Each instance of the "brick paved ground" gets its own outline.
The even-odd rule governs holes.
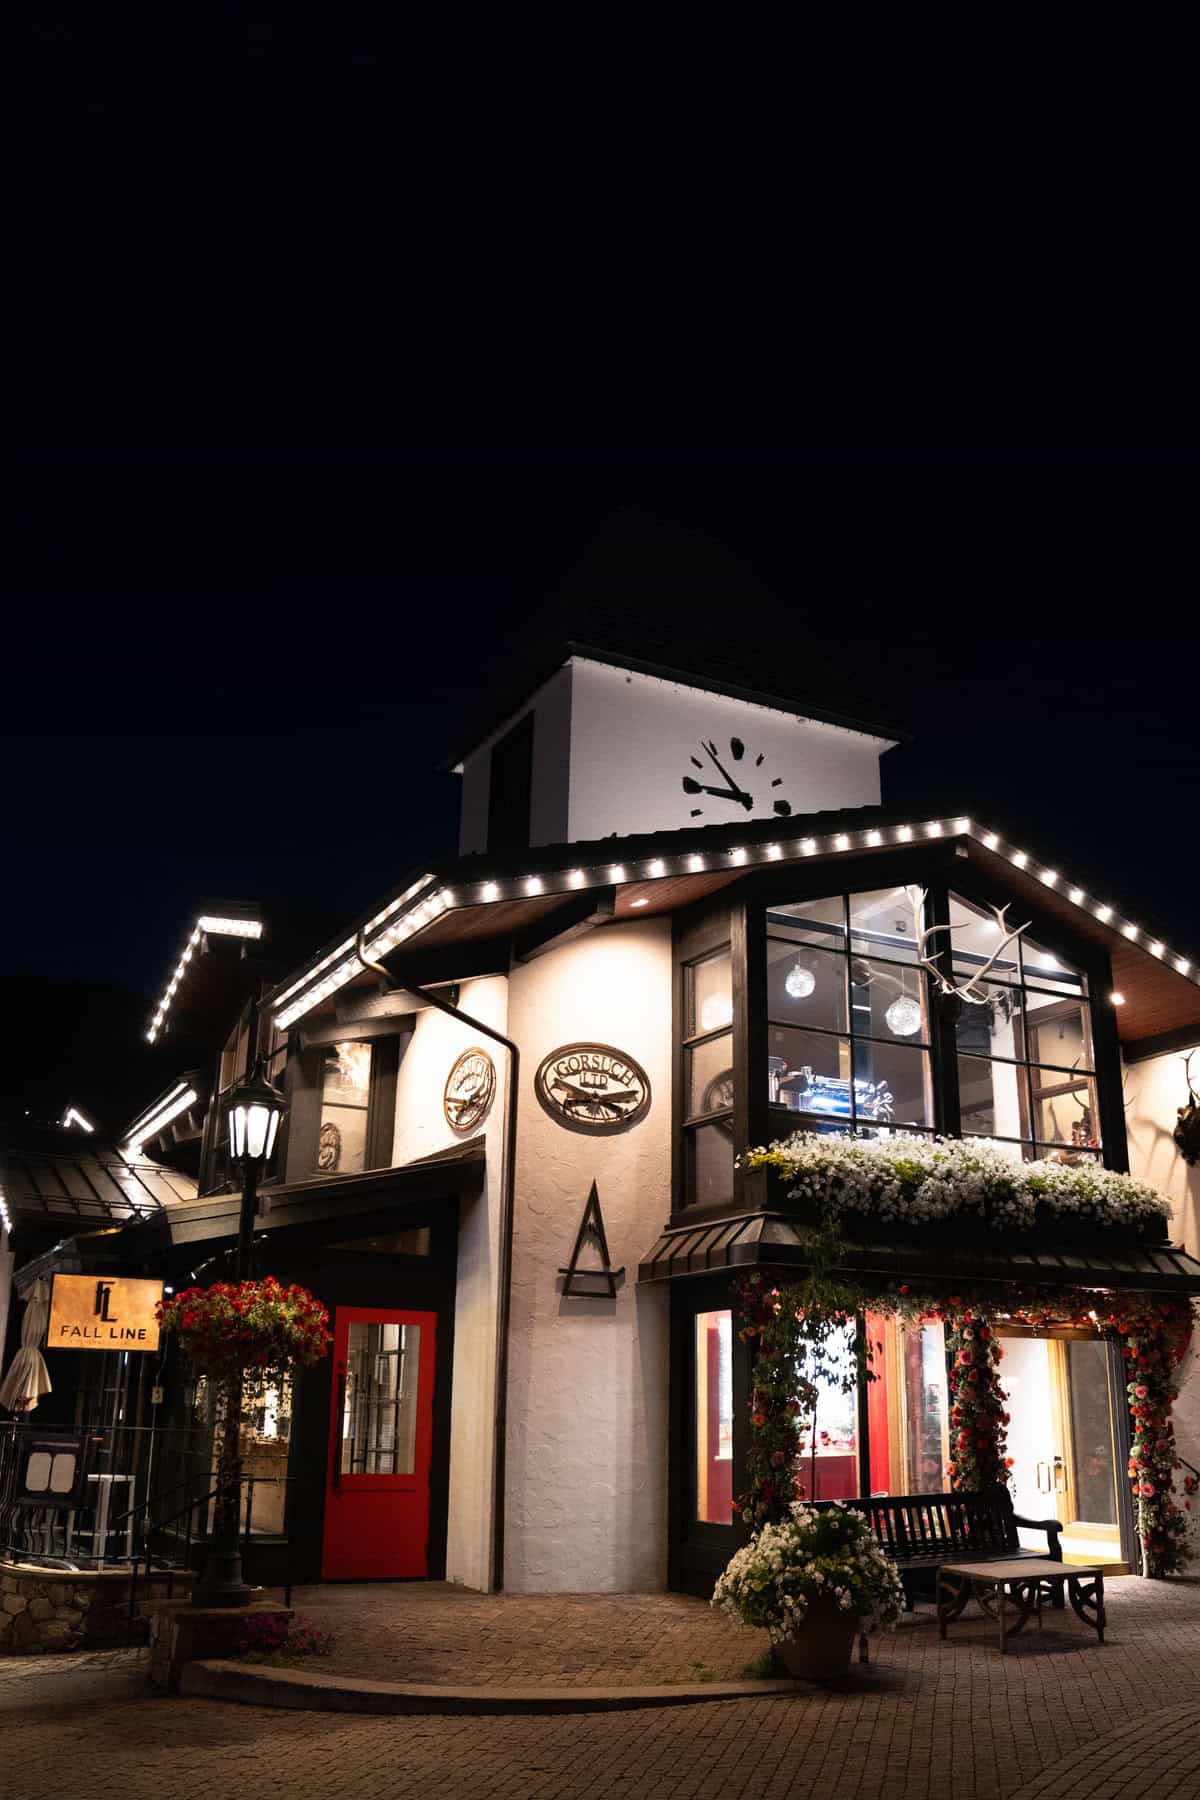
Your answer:
[[[35,1681],[0,1669],[0,1792],[5,1800],[57,1800],[77,1784],[101,1787],[126,1799],[221,1800],[276,1791],[287,1800],[324,1800],[328,1796],[559,1800],[812,1796],[819,1800],[1125,1800],[1194,1800],[1200,1793],[1200,1585],[1113,1582],[1109,1640],[1102,1648],[1072,1615],[1054,1615],[1041,1637],[1028,1627],[1003,1660],[985,1623],[960,1623],[944,1646],[927,1611],[885,1643],[873,1665],[839,1686],[780,1701],[741,1701],[622,1714],[532,1718],[377,1718],[271,1712],[202,1701],[86,1697],[68,1708],[59,1693],[43,1698]],[[122,1665],[109,1665],[107,1680],[126,1679]]]

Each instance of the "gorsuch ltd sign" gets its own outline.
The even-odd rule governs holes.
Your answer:
[[[47,1349],[154,1351],[159,1348],[160,1330],[155,1310],[163,1295],[163,1283],[158,1280],[54,1274],[47,1340]]]

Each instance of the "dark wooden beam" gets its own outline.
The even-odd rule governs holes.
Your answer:
[[[607,887],[583,892],[513,935],[511,942],[511,958],[513,963],[524,963],[559,947],[574,938],[612,921],[616,908],[616,887]]]
[[[1121,1047],[1125,1062],[1130,1063],[1177,1051],[1183,1051],[1200,1045],[1200,1023],[1122,1043]]]

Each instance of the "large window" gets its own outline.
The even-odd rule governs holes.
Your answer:
[[[685,966],[683,1040],[685,1202],[695,1205],[722,1203],[732,1198],[734,1149],[732,1027],[733,1012],[731,955],[727,946]]]
[[[961,1126],[964,1136],[981,1135],[1003,1141],[1015,1158],[1043,1157],[1070,1163],[1097,1159],[1101,1150],[1088,990],[1085,975],[1025,932],[1008,944],[977,984],[977,999],[964,1002],[957,1024],[957,1061]],[[954,894],[949,898],[955,978],[960,985],[983,970],[1004,939],[995,915]]]
[[[696,1430],[695,1453],[696,1519],[702,1522],[728,1524],[732,1521],[733,1416],[732,1315],[728,1309],[700,1312],[695,1315],[695,1354]]]
[[[935,1122],[930,1060],[928,1004],[911,907],[902,887],[837,896],[773,908],[767,912],[768,1099],[778,1131],[805,1128],[883,1136],[893,1129],[931,1130]]]

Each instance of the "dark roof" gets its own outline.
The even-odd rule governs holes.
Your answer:
[[[996,1243],[923,1243],[916,1237],[854,1242],[840,1263],[847,1274],[952,1283],[997,1282],[1019,1286],[1078,1286],[1100,1289],[1200,1293],[1200,1263],[1183,1249],[1167,1245],[1107,1244],[1100,1233],[1085,1245],[1034,1240],[1026,1242],[998,1232]],[[800,1223],[782,1214],[759,1213],[732,1220],[667,1230],[639,1263],[639,1281],[648,1282],[763,1266],[801,1269],[811,1261]]]
[[[124,1221],[149,1217],[195,1198],[196,1184],[186,1175],[148,1163],[128,1164],[114,1151],[82,1152],[74,1156],[40,1154],[8,1147],[0,1148],[0,1185],[15,1226],[36,1220],[71,1221]]]
[[[799,679],[779,652],[779,619],[786,604],[742,557],[716,538],[633,508],[621,507],[603,523],[550,596],[527,615],[525,643],[492,685],[492,698],[467,731],[459,751],[442,766],[451,768],[502,725],[572,655],[586,656],[898,742],[906,741],[909,734],[881,715],[863,688],[855,659],[824,662],[810,644],[806,646]],[[789,616],[802,620],[805,606],[818,601],[788,595]]]

